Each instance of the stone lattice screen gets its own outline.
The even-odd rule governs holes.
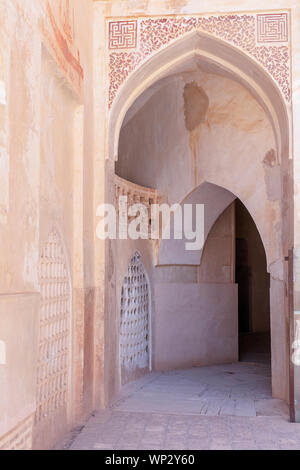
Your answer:
[[[129,264],[127,274],[124,280],[121,293],[121,307],[120,330],[120,360],[121,366],[127,369],[146,368],[149,363],[149,287],[143,264],[142,265],[140,253],[135,253]]]
[[[53,413],[60,409],[65,408],[67,404],[69,364],[70,356],[70,330],[71,310],[70,283],[64,250],[58,235],[54,230],[49,236],[45,244],[40,258],[39,275],[41,299],[38,363],[37,372],[37,407],[35,421],[37,423],[44,419],[50,418]]]

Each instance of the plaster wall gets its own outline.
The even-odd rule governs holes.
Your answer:
[[[233,203],[220,216],[215,223],[208,236],[203,252],[200,265],[198,268],[198,283],[231,283],[235,282],[235,278],[234,274],[235,268],[235,204]]]
[[[184,290],[193,283],[200,283],[203,287],[205,283],[213,284],[216,292],[218,292],[218,284],[227,283],[232,286],[234,263],[233,243],[234,239],[234,205],[230,205],[220,216],[208,236],[204,252],[200,266],[154,266],[155,258],[155,246],[154,242],[142,240],[135,241],[127,240],[117,242],[117,249],[118,269],[116,281],[117,303],[117,312],[120,312],[121,289],[130,259],[136,249],[139,252],[149,279],[151,304],[149,340],[150,368],[153,361],[153,367],[166,369],[174,367],[191,366],[195,365],[195,357],[201,358],[201,364],[219,363],[217,357],[221,358],[222,345],[216,346],[218,353],[213,352],[213,338],[207,339],[206,328],[202,324],[197,313],[199,309],[197,296],[189,295],[190,290]],[[165,310],[172,309],[173,303],[172,299],[170,307],[165,307],[170,299],[169,288],[170,284],[175,284],[184,295],[184,299],[176,311],[175,319],[180,318],[173,326],[174,334],[179,333],[181,326],[180,321],[186,314],[189,319],[186,335],[191,334],[194,330],[198,331],[198,341],[206,351],[206,355],[202,357],[198,347],[193,341],[189,342],[188,352],[186,354],[181,346],[172,359],[165,362],[163,366],[160,360],[156,361],[156,344],[164,343],[164,339],[169,342],[169,332],[167,328],[157,329],[157,323],[161,326],[170,320]],[[222,315],[221,307],[215,307],[218,301],[228,303],[236,301],[236,291],[230,288],[226,291],[220,286],[222,299],[217,296],[215,303],[209,306],[210,315],[214,318]],[[117,315],[115,340],[111,337],[111,347],[117,351],[116,363],[119,363],[119,339],[120,317]],[[224,357],[228,359],[227,329],[221,341],[221,327],[215,342],[220,340],[224,345]],[[232,312],[232,334],[236,343],[234,330],[237,320],[237,312],[236,307]],[[166,285],[166,299],[162,307],[161,299],[157,297],[157,285],[162,295],[164,285]],[[147,371],[137,369],[130,374],[129,380],[134,380]],[[205,301],[209,302],[212,296],[202,297],[203,316]],[[121,386],[120,366],[117,372],[118,382],[117,387]],[[234,299],[229,299],[234,291]],[[223,322],[228,320],[226,313]],[[237,348],[235,342],[233,348]]]
[[[12,445],[18,445],[18,435],[24,434],[27,446],[31,446],[36,397],[36,377],[39,313],[39,256],[50,230],[56,227],[60,234],[67,254],[69,272],[73,288],[72,294],[75,313],[72,328],[74,341],[73,354],[73,365],[70,370],[72,393],[68,400],[67,420],[62,424],[58,419],[55,431],[42,433],[33,445],[43,448],[51,446],[60,432],[64,432],[93,408],[94,392],[93,375],[86,376],[86,389],[90,388],[93,392],[87,397],[85,409],[83,384],[84,358],[90,365],[94,357],[85,358],[83,333],[88,337],[84,324],[86,315],[93,315],[93,305],[88,305],[84,313],[86,289],[94,291],[92,245],[93,233],[92,175],[87,170],[92,164],[92,135],[93,115],[87,111],[92,105],[92,1],[87,1],[83,10],[81,2],[75,0],[51,3],[56,24],[61,24],[59,4],[63,11],[71,14],[71,32],[74,42],[55,42],[46,0],[26,2],[15,0],[1,2],[0,67],[1,108],[0,139],[0,175],[1,187],[0,210],[0,237],[1,259],[0,266],[1,318],[0,341],[8,362],[1,362],[1,388],[4,392],[3,405],[5,409],[0,414],[0,434],[10,436],[10,441],[15,440]],[[78,47],[77,70],[82,70],[82,81],[73,69],[73,79],[66,72],[72,70],[71,47]],[[83,253],[84,249],[86,268],[83,280]],[[88,207],[83,222],[83,203]],[[70,17],[67,13],[65,18],[67,27]],[[92,326],[88,332],[93,342]],[[46,32],[51,33],[52,47]],[[83,183],[84,174],[86,183],[84,195]],[[83,163],[83,151],[87,157]],[[85,236],[83,241],[83,225]]]
[[[3,436],[10,430],[16,427],[27,418],[33,416],[35,412],[35,395],[37,352],[37,343],[35,339],[38,335],[38,325],[37,320],[39,304],[39,296],[35,293],[25,293],[16,295],[2,295],[0,301],[0,326],[2,346],[2,351],[0,363],[0,383],[1,391],[0,414],[0,435]],[[30,432],[32,436],[32,421]]]
[[[203,247],[195,250],[186,250],[186,244],[190,242],[185,235],[185,230],[183,230],[183,235],[181,239],[176,239],[173,237],[176,212],[171,219],[170,226],[170,239],[161,239],[158,252],[158,264],[198,265],[201,261],[204,246],[208,236],[212,229],[215,222],[235,199],[235,196],[230,192],[219,186],[204,182],[183,200],[181,205],[182,211],[182,219],[185,220],[185,204],[193,206],[194,215],[196,212],[196,204],[202,205],[203,211],[203,221],[198,214],[197,219],[193,221],[199,236],[203,229]]]
[[[53,230],[59,234],[65,255],[70,286],[73,286],[73,276],[76,260],[73,259],[73,234],[75,230],[73,216],[74,196],[81,186],[75,188],[73,184],[75,167],[74,156],[74,150],[77,144],[74,131],[75,123],[75,114],[78,104],[76,98],[66,86],[62,84],[59,70],[54,61],[47,51],[43,48],[42,55],[41,80],[41,104],[40,113],[41,117],[40,164],[40,254],[49,235]],[[70,370],[68,380],[69,384],[68,389],[70,394],[67,409],[51,413],[34,427],[34,448],[45,448],[54,443],[58,436],[66,432],[71,422],[74,403],[71,397],[76,393],[73,387],[74,366],[72,345],[74,309],[72,304],[71,309],[71,323],[69,332]],[[80,138],[80,134],[81,128],[77,137]],[[78,304],[74,306],[78,309]]]
[[[241,199],[252,215],[264,241],[269,263],[277,260],[280,255],[281,247],[280,199],[281,195],[280,173],[275,155],[274,168],[269,168],[264,161],[267,153],[272,149],[276,149],[272,128],[264,111],[247,90],[233,80],[199,70],[196,64],[190,63],[186,72],[162,81],[161,86],[121,130],[119,149],[119,159],[116,165],[116,171],[120,176],[145,186],[156,187],[159,191],[171,204],[183,201],[190,192],[204,181],[216,184],[228,190]],[[207,94],[209,102],[206,118],[192,131],[187,130],[185,124],[185,113],[184,88],[186,83],[196,82]],[[278,181],[274,185],[275,191],[268,185],[268,174]],[[194,72],[189,71],[191,67],[197,68]],[[178,179],[180,173],[180,185]]]
[[[145,244],[129,243],[123,255],[115,243],[95,239],[97,219],[95,215],[97,205],[102,202],[114,202],[114,166],[112,160],[107,162],[108,120],[107,96],[108,78],[106,20],[108,16],[131,16],[212,12],[253,11],[271,8],[268,0],[258,2],[234,0],[196,1],[191,0],[95,1],[70,0],[71,14],[63,31],[59,5],[67,12],[67,1],[50,0],[49,4],[61,34],[55,35],[46,1],[3,0],[0,6],[0,217],[0,289],[1,321],[0,339],[2,363],[4,351],[8,362],[0,365],[2,387],[15,406],[0,416],[0,433],[6,435],[33,412],[35,404],[35,380],[33,364],[36,356],[36,334],[39,317],[38,302],[31,299],[39,295],[38,276],[38,259],[47,231],[54,223],[60,226],[68,255],[73,289],[74,325],[74,406],[71,412],[73,423],[81,421],[83,416],[111,400],[118,388],[118,301],[122,275],[119,271],[119,258],[124,273],[130,256],[139,248],[151,279],[152,249]],[[297,132],[290,136],[292,144],[282,157],[291,159],[281,175],[272,150],[276,148],[270,125],[262,109],[248,92],[228,77],[222,77],[189,63],[188,77],[185,69],[154,90],[153,99],[146,101],[125,125],[122,139],[124,162],[129,154],[135,164],[127,166],[128,178],[140,182],[148,180],[171,202],[180,202],[202,181],[215,183],[229,190],[243,201],[253,216],[265,245],[274,291],[271,326],[273,330],[274,367],[286,368],[288,352],[286,347],[287,327],[285,289],[286,268],[283,259],[292,243],[287,227],[289,210],[288,203],[290,187],[295,184],[295,208],[294,217],[295,239],[295,310],[299,308],[299,194],[300,168],[299,160],[300,138]],[[272,8],[292,9],[292,82],[293,106],[286,105],[296,123],[299,115],[300,45],[300,10],[298,0],[274,0]],[[184,85],[192,80],[203,88],[211,103],[204,120],[194,131],[187,130],[185,121]],[[286,398],[286,374],[273,377],[275,394]],[[14,390],[23,363],[27,364],[27,374],[24,378],[24,389]],[[136,137],[138,145],[132,150],[126,134]],[[50,66],[44,48],[49,52],[55,63],[54,69],[48,70]],[[73,39],[67,40],[69,21],[73,22]],[[157,117],[167,123],[165,128],[156,127]],[[195,270],[191,267],[186,269],[193,283]],[[279,186],[284,189],[284,205],[279,202],[282,195]],[[171,271],[177,279],[179,270],[172,267]],[[241,114],[246,102],[248,115]]]
[[[0,5],[0,36],[2,93],[0,135],[0,174],[1,193],[0,240],[1,261],[0,265],[0,339],[3,348],[0,369],[0,387],[1,391],[0,418],[0,435],[4,436],[14,429],[16,434],[22,432],[23,422],[29,423],[26,427],[28,442],[32,443],[32,427],[35,408],[35,394],[39,305],[37,261],[38,257],[39,227],[39,115],[40,89],[31,85],[37,81],[40,64],[40,48],[36,40],[32,25],[27,23],[24,17],[19,14],[18,2],[4,2]]]
[[[210,365],[238,361],[238,336],[237,285],[233,284],[234,276],[234,265],[235,207],[233,203],[219,216],[208,235],[201,260],[200,266],[156,266],[154,273],[154,303],[155,309],[153,317],[153,364],[156,369],[161,370],[199,365]]]
[[[212,284],[164,283],[155,285],[155,297],[156,313],[154,321],[153,341],[153,365],[156,370],[166,370],[196,366],[203,366],[236,362],[238,358],[237,290],[237,286],[233,284]]]
[[[287,358],[289,354],[289,345],[288,341],[282,341],[282,331],[287,335],[288,327],[288,319],[286,306],[284,304],[287,300],[285,296],[285,283],[279,280],[274,280],[271,276],[270,291],[270,303],[271,315],[270,319],[271,335],[271,352],[272,370],[276,369],[281,372],[277,374],[272,373],[272,389],[274,397],[278,398],[287,397],[288,393],[289,381],[288,363]]]

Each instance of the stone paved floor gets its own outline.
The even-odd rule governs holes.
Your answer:
[[[271,380],[270,365],[266,363],[237,363],[234,364],[178,370],[162,373],[154,373],[141,380],[129,385],[123,389],[122,395],[113,407],[121,411],[166,413],[177,414],[196,414],[214,416],[254,416],[267,414],[278,415],[285,415],[288,411],[284,403],[279,400],[271,400]]]
[[[73,450],[102,449],[110,450],[137,449],[157,450],[162,449],[178,450],[215,449],[300,449],[300,424],[288,423],[287,406],[279,400],[272,400],[270,393],[270,370],[267,364],[238,363],[230,365],[199,368],[161,373],[153,373],[123,388],[118,398],[108,409],[95,413],[72,441],[67,440],[56,448],[69,448]]]

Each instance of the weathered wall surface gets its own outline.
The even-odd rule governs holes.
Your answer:
[[[30,442],[32,442],[32,426],[35,410],[37,353],[38,345],[36,340],[38,336],[38,330],[37,315],[39,304],[39,296],[35,293],[25,293],[16,295],[3,295],[1,299],[0,310],[0,322],[1,340],[4,344],[4,350],[1,356],[0,365],[1,398],[0,407],[0,437],[5,436],[7,433],[15,428],[23,427],[23,421],[29,421],[30,425],[28,431],[30,435]],[[12,438],[10,438],[12,448],[18,441],[17,437],[14,442]],[[3,443],[0,439],[0,449]]]
[[[1,2],[1,80],[2,95],[0,132],[1,136],[0,168],[1,192],[0,247],[1,251],[0,276],[0,338],[3,344],[4,354],[0,366],[0,385],[1,391],[0,423],[1,447],[16,448],[30,448],[32,441],[32,427],[35,408],[38,323],[39,305],[37,264],[38,260],[39,220],[39,114],[40,93],[39,88],[32,85],[38,80],[40,64],[40,47],[37,43],[33,27],[21,13],[19,2]],[[37,17],[33,9],[33,23]]]
[[[63,0],[39,1],[3,0],[0,6],[0,301],[0,387],[15,406],[0,406],[0,448],[29,448],[32,444],[32,432],[36,402],[35,389],[38,336],[40,316],[39,258],[49,231],[55,226],[60,234],[68,263],[72,302],[72,311],[70,381],[73,397],[69,402],[67,428],[79,421],[93,409],[107,403],[120,387],[118,355],[118,336],[120,287],[130,258],[137,248],[140,252],[153,289],[153,277],[169,283],[170,279],[188,280],[196,288],[197,271],[193,266],[181,268],[166,266],[153,275],[153,246],[149,243],[113,243],[96,239],[96,206],[102,202],[114,202],[114,162],[106,159],[115,136],[110,135],[109,111],[124,79],[147,57],[156,51],[132,51],[138,36],[129,34],[130,43],[123,45],[118,34],[116,38],[110,37],[106,18],[122,19],[171,14],[174,22],[177,15],[240,13],[240,0],[195,1],[191,0],[128,2],[121,1]],[[121,137],[122,148],[117,170],[129,179],[156,187],[172,202],[179,202],[202,181],[219,184],[241,198],[254,218],[266,249],[273,293],[271,322],[274,365],[284,372],[272,378],[277,396],[287,397],[287,344],[281,341],[282,336],[287,337],[288,319],[286,313],[286,267],[283,260],[293,243],[293,234],[290,230],[289,201],[295,183],[294,211],[295,245],[295,310],[300,311],[299,225],[300,136],[290,130],[283,138],[281,153],[284,163],[280,170],[277,160],[277,148],[269,118],[248,90],[228,76],[220,76],[214,71],[190,62],[184,67],[149,90],[132,114],[127,117]],[[299,114],[300,46],[300,14],[298,0],[274,0],[272,9],[292,9],[289,38],[280,30],[276,38],[283,42],[276,56],[284,65],[277,74],[273,55],[267,56],[244,36],[242,47],[244,54],[257,60],[274,79],[286,103],[286,109],[296,123]],[[252,12],[245,29],[252,34],[256,12],[271,7],[267,0],[257,3],[245,0],[242,10]],[[123,59],[110,64],[109,50],[114,55],[116,44]],[[291,60],[289,64],[287,40],[291,38]],[[180,19],[179,24],[185,34],[188,23]],[[201,91],[184,86],[195,81]],[[24,391],[22,398],[16,384],[21,380]],[[27,375],[20,376],[23,364],[27,364]],[[41,447],[51,446],[51,442],[44,438]],[[204,107],[199,115],[193,102]],[[272,43],[267,43],[262,48],[271,52]],[[285,125],[283,111],[278,125]],[[155,126],[159,118],[165,127]],[[136,86],[137,93],[143,86],[142,82]],[[122,74],[113,73],[120,66]],[[286,143],[289,136],[291,144],[288,149]],[[144,26],[152,28],[148,19]]]
[[[153,343],[153,360],[154,368],[158,370],[169,370],[173,368],[179,368],[236,362],[238,358],[237,286],[233,284],[189,284],[166,283],[155,285],[155,294],[156,314],[154,320]]]
[[[158,264],[165,265],[199,265],[203,252],[202,242],[204,246],[207,239],[216,221],[221,215],[236,198],[234,194],[219,186],[209,183],[204,182],[183,200],[181,206],[183,220],[188,212],[185,212],[185,204],[190,205],[194,205],[194,213],[196,204],[202,205],[203,212],[198,214],[195,223],[196,229],[198,232],[198,243],[200,240],[200,232],[203,224],[204,228],[203,237],[204,238],[196,249],[192,250],[186,250],[186,243],[190,243],[186,237],[183,230],[183,236],[180,240],[173,237],[175,219],[176,215],[172,218],[170,225],[171,231],[171,235],[170,239],[161,240],[158,252]],[[202,214],[204,220],[201,220]]]
[[[93,180],[87,176],[89,192],[84,195],[83,186],[84,173],[92,161],[92,138],[88,139],[92,123],[92,114],[87,112],[92,103],[92,2],[87,1],[83,11],[81,1],[23,2],[17,0],[1,2],[1,33],[0,86],[1,90],[0,169],[1,176],[0,229],[1,262],[0,267],[0,302],[1,318],[0,338],[2,349],[0,369],[1,385],[4,394],[0,414],[1,448],[49,447],[58,437],[59,432],[64,432],[94,406],[93,397],[89,397],[84,408],[83,374],[84,370],[84,334],[91,335],[93,330],[86,331],[84,314],[93,315],[93,305],[84,311],[84,298],[87,286],[90,291],[94,289],[91,243],[94,234],[85,224],[85,242],[83,242],[83,212],[84,196],[89,210],[85,212],[91,223],[93,207],[91,207]],[[59,232],[66,254],[73,307],[69,335],[70,362],[67,366],[70,372],[67,420],[62,423],[57,420],[57,426],[52,434],[46,425],[42,433],[37,434],[35,422],[37,365],[39,355],[40,319],[40,302],[39,259],[50,232],[55,229]],[[52,379],[45,374],[44,393],[49,392],[49,410],[54,397]],[[89,254],[86,258],[86,285],[83,279],[83,251],[88,249]],[[86,112],[83,117],[83,106]]]
[[[238,328],[237,287],[234,283],[234,277],[235,207],[233,203],[220,215],[210,231],[204,247],[200,265],[191,267],[183,266],[156,267],[154,274],[154,303],[155,309],[152,320],[153,326],[153,367],[158,370],[166,370],[174,368],[219,364],[238,361]]]
[[[203,252],[200,265],[198,269],[198,283],[231,283],[235,282],[235,205],[233,202],[220,216],[215,223],[208,236]]]
[[[163,80],[161,86],[120,131],[119,159],[116,163],[116,171],[121,176],[142,185],[154,187],[172,203],[183,201],[190,192],[204,181],[216,184],[230,191],[242,200],[254,218],[266,246],[269,264],[280,257],[280,179],[274,185],[279,193],[270,199],[268,192],[269,188],[266,180],[265,155],[276,146],[271,126],[263,110],[248,91],[232,80],[200,71],[193,73],[189,72],[192,63],[182,75]],[[205,121],[201,122],[192,132],[186,128],[185,115],[193,112],[191,101],[187,110],[184,100],[184,91],[186,83],[196,82],[199,87],[204,90],[209,100]],[[180,185],[177,181],[180,173]]]
[[[3,42],[1,48],[6,56],[3,66],[2,72],[5,78],[2,83],[4,95],[2,109],[5,121],[1,131],[4,142],[1,153],[1,177],[6,180],[2,187],[2,191],[6,198],[6,208],[3,207],[0,227],[1,247],[2,252],[0,274],[1,278],[0,287],[2,293],[27,292],[34,291],[37,287],[37,272],[35,268],[38,257],[38,207],[39,183],[38,179],[39,169],[39,87],[31,87],[38,77],[38,72],[40,64],[40,49],[36,43],[36,38],[33,32],[33,27],[22,18],[17,7],[17,2],[2,2],[1,26]]]
[[[116,379],[116,385],[119,389],[121,384],[139,377],[152,369],[152,330],[154,314],[154,297],[153,293],[154,279],[154,270],[156,242],[151,240],[143,239],[134,240],[128,239],[116,241],[116,271],[115,278],[116,284],[115,288],[116,298],[116,314],[111,321],[115,321],[115,330],[116,334],[112,339],[111,344],[115,351]],[[151,205],[157,198],[157,193],[153,190],[137,186],[116,178],[116,203],[119,195],[127,195],[129,204],[133,201],[142,200],[148,208],[149,214]],[[117,231],[120,227],[117,222]],[[140,329],[145,329],[144,334]],[[146,341],[147,346],[143,345]],[[127,221],[130,222],[130,216]]]
[[[74,248],[73,235],[78,229],[73,222],[82,219],[82,212],[73,210],[74,199],[77,191],[82,191],[82,184],[74,185],[75,149],[82,134],[82,127],[78,129],[78,135],[75,135],[75,114],[77,105],[76,96],[72,96],[71,91],[62,84],[57,66],[47,51],[43,50],[42,55],[41,78],[41,106],[40,113],[41,117],[40,162],[40,253],[42,253],[50,233],[57,233],[58,242],[64,254],[61,259],[66,262],[66,271],[65,276],[68,284],[73,285],[73,275],[76,263],[80,260],[73,258]],[[42,406],[42,415],[38,412],[34,433],[34,446],[39,449],[49,442],[55,442],[57,435],[66,432],[72,415],[73,404],[66,400],[62,410],[58,405],[48,407],[43,404],[43,400],[38,400],[37,404]],[[64,332],[65,325],[51,323],[52,314],[61,315],[63,311],[60,307],[53,310],[49,306],[50,313],[46,322],[56,329],[56,335],[66,336],[66,358],[69,364],[69,370],[73,369],[74,362],[72,353],[73,319],[76,314],[81,314],[79,305],[75,303],[68,310],[68,326]],[[46,387],[41,386],[41,392],[47,393],[50,401],[55,394],[55,390],[51,383],[59,374],[60,368],[57,364],[53,371],[38,372],[37,380],[45,382]],[[42,327],[40,335],[45,335],[45,342],[41,341],[39,348],[54,341],[50,325],[46,331]],[[73,374],[68,374],[66,390],[67,394],[71,394],[72,388]],[[60,283],[60,272],[51,273],[51,284]],[[65,292],[58,291],[55,295],[60,301],[64,302],[66,298]],[[51,270],[55,269],[53,263],[56,259],[60,262],[58,253],[53,258],[47,252],[48,261],[53,260]],[[43,353],[39,352],[38,361],[43,363]],[[48,306],[52,295],[48,294]],[[53,244],[49,243],[49,250]]]

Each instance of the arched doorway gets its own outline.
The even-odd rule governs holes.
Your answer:
[[[270,276],[267,270],[267,265],[265,251],[258,231],[248,211],[239,200],[235,200],[235,281],[238,286],[239,352],[239,361],[270,362],[271,356],[270,333]]]
[[[203,35],[196,33],[174,43],[158,53],[133,73],[121,88],[111,110],[108,144],[109,157],[116,159],[116,174],[133,183],[154,188],[170,203],[182,201],[197,188],[207,182],[226,189],[243,202],[254,219],[265,248],[267,268],[270,273],[270,286],[272,337],[272,379],[273,395],[288,400],[288,354],[285,294],[286,270],[283,257],[288,245],[284,233],[289,233],[289,211],[282,211],[283,206],[291,208],[291,203],[286,192],[281,191],[281,183],[288,166],[288,123],[285,105],[277,87],[263,69],[242,53],[222,42],[223,52],[219,50],[220,41],[210,37],[202,41]],[[190,126],[190,117],[197,114],[196,106],[201,105],[201,100],[188,98],[187,87],[193,88],[196,97],[205,96],[205,110],[200,110],[200,119]],[[194,262],[187,262],[185,267],[189,272],[190,278],[194,278]],[[169,260],[164,267],[175,273],[179,268]],[[153,253],[154,263],[160,264]],[[214,54],[208,45],[215,46]],[[225,59],[223,54],[226,49],[228,54]],[[179,174],[180,184],[176,184]]]
[[[180,367],[201,366],[234,362],[241,360],[270,362],[270,277],[268,272],[265,249],[253,218],[240,200],[224,189],[212,184],[204,183],[184,201],[190,204],[203,204],[205,209],[204,224],[205,243],[203,249],[190,253],[185,250],[186,240],[163,240],[160,245],[157,270],[164,272],[164,284],[156,286],[156,324],[154,335],[156,341],[154,362],[158,368],[168,369]],[[167,338],[164,332],[169,324]]]

